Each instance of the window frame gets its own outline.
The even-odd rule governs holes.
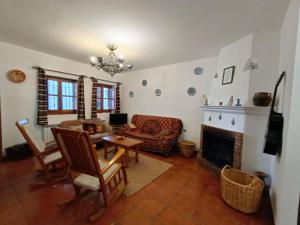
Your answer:
[[[104,103],[103,99],[113,99],[115,104],[114,104],[116,107],[116,96],[115,97],[113,98],[103,98],[104,94],[103,96],[103,88],[107,88],[112,89],[115,87],[112,85],[105,84],[99,83],[97,83],[96,86],[97,90],[96,97],[96,103],[97,113],[112,113],[115,109],[116,108],[112,109],[103,109],[103,101]],[[97,107],[97,103],[100,98],[100,102],[101,103],[100,108],[99,110]],[[99,99],[97,94],[98,92],[98,88],[100,88],[101,92],[101,93],[100,97]],[[115,92],[115,96],[116,94]]]
[[[47,103],[49,100],[48,85],[48,80],[54,80],[58,82],[58,94],[56,95],[50,95],[53,96],[57,96],[58,98],[58,110],[49,110],[48,106],[49,108],[48,102],[47,105],[47,109],[48,115],[70,114],[77,114],[78,106],[78,81],[74,79],[59,77],[46,75],[47,82]],[[72,110],[63,110],[62,107],[62,96],[63,98],[62,91],[62,82],[67,82],[71,83],[76,84],[75,94],[75,98],[77,103],[76,105],[76,109]]]

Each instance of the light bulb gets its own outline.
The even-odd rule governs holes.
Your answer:
[[[118,59],[119,63],[124,63],[125,60],[123,55],[121,54],[119,55],[117,61]]]
[[[95,56],[91,56],[90,59],[91,63],[95,64],[97,59]]]

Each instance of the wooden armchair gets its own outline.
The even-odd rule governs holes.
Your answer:
[[[53,135],[60,148],[62,155],[66,162],[68,169],[70,178],[74,187],[76,195],[75,198],[62,204],[63,205],[72,203],[78,200],[83,196],[91,191],[101,192],[103,197],[105,207],[93,215],[88,218],[93,221],[100,217],[104,211],[105,208],[109,206],[121,195],[127,184],[126,168],[119,162],[122,158],[125,151],[124,149],[119,150],[115,156],[109,161],[98,159],[95,147],[87,131],[78,131],[59,128],[52,128]]]
[[[37,159],[42,169],[46,176],[46,182],[39,183],[37,184],[33,184],[32,187],[42,186],[48,183],[53,180],[53,177],[51,173],[50,174],[50,169],[55,169],[56,164],[63,162],[63,159],[59,150],[55,142],[53,142],[45,143],[41,138],[37,136],[33,130],[32,130],[28,119],[23,119],[16,122],[16,125],[28,144],[33,152],[34,155]]]

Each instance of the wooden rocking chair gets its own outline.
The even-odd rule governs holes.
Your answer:
[[[103,197],[105,207],[93,215],[89,217],[90,221],[94,221],[102,215],[106,207],[110,206],[121,195],[127,184],[127,176],[125,167],[119,161],[123,160],[124,149],[119,150],[115,156],[109,161],[103,160],[99,160],[97,156],[96,150],[87,131],[78,131],[59,128],[52,128],[53,135],[60,148],[62,155],[66,162],[68,169],[70,178],[74,187],[76,195],[75,198],[67,202],[63,203],[59,205],[69,205],[77,201],[91,191],[101,192]]]
[[[23,119],[16,122],[16,125],[24,138],[31,149],[34,155],[38,161],[46,177],[46,181],[45,182],[35,183],[30,185],[31,189],[32,189],[44,186],[48,184],[53,181],[53,176],[50,171],[50,169],[51,169],[55,170],[58,163],[63,163],[63,159],[59,150],[55,142],[55,141],[47,143],[46,143],[32,131],[31,127],[29,123],[29,119]]]

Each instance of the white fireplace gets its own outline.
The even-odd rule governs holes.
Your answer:
[[[264,138],[266,128],[270,109],[269,107],[245,107],[213,106],[203,106],[202,108],[204,112],[204,118],[203,125],[205,125],[230,131],[238,132],[243,134],[243,145],[241,151],[241,169],[251,172],[260,171],[270,174],[271,164],[271,157],[263,154]]]

